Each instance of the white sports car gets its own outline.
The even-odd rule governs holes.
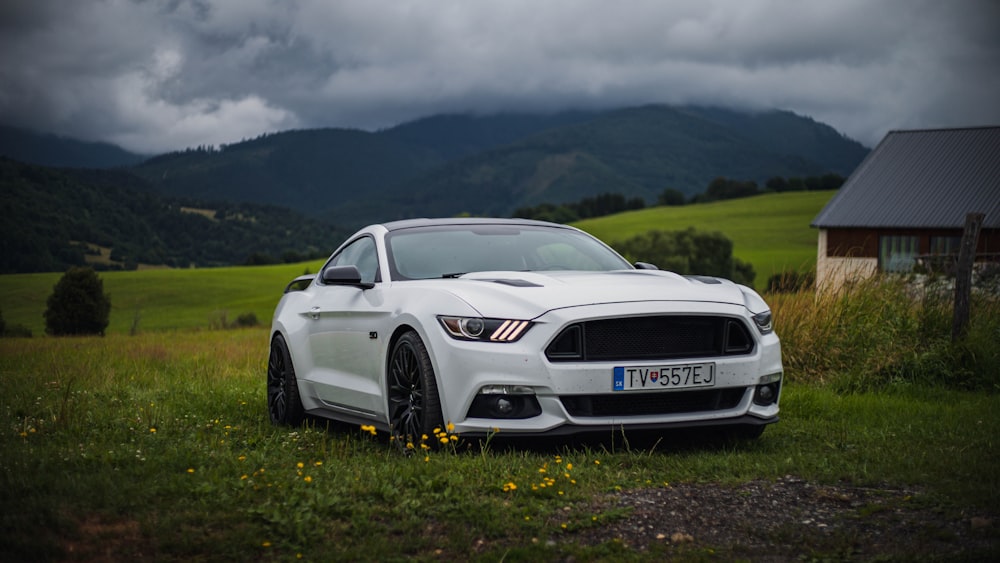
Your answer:
[[[776,421],[783,370],[778,336],[774,335],[769,307],[754,290],[719,278],[677,275],[640,262],[633,266],[605,244],[576,228],[537,221],[493,219],[419,219],[372,225],[357,232],[336,250],[317,275],[301,276],[290,283],[274,311],[267,376],[268,408],[272,422],[295,425],[307,414],[372,426],[413,441],[444,427],[461,436],[483,436],[494,432],[514,436],[722,425],[743,436],[758,437],[765,425]]]

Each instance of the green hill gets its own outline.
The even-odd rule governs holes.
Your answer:
[[[140,330],[159,330],[205,328],[224,313],[230,321],[243,314],[253,313],[262,324],[268,325],[283,288],[290,280],[306,271],[317,272],[323,261],[306,263],[252,267],[102,272],[101,276],[112,303],[109,332],[128,333],[136,321]],[[677,230],[692,226],[700,230],[721,231],[734,240],[734,256],[753,263],[758,273],[758,287],[774,272],[809,266],[815,262],[817,233],[808,224],[835,192],[789,192],[728,201],[677,207],[658,207],[580,222],[578,226],[611,243],[654,229]],[[22,324],[38,335],[43,334],[45,302],[61,273],[0,275],[0,310],[8,326]],[[328,252],[339,242],[331,239]]]
[[[614,246],[614,242],[653,230],[673,231],[693,227],[699,230],[721,232],[734,242],[734,257],[752,264],[756,271],[755,286],[761,289],[771,275],[788,270],[810,269],[815,266],[818,232],[809,226],[812,220],[836,192],[832,191],[816,192],[791,192],[677,207],[656,207],[581,221],[573,224]]]

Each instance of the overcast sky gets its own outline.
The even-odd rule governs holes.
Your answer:
[[[84,139],[113,142],[135,152],[151,153],[226,143],[291,128],[350,127],[374,130],[435,113],[483,113],[617,107],[650,103],[705,104],[752,109],[779,108],[810,116],[871,147],[890,129],[1000,124],[1000,0],[284,0],[0,0],[0,123]]]

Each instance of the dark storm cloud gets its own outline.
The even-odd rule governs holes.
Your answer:
[[[489,1],[369,0],[327,2],[322,0],[37,1],[0,3],[0,123],[119,143],[135,151],[156,152],[204,144],[226,143],[280,129],[329,126],[379,128],[432,113],[548,110],[605,107],[657,102],[717,104],[747,108],[780,108],[811,116],[871,146],[889,129],[992,124],[1000,123],[1000,4],[995,0],[714,1],[604,0]]]

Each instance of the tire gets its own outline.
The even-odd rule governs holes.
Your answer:
[[[279,334],[274,336],[271,343],[267,372],[267,403],[269,415],[273,424],[296,426],[300,425],[304,419],[304,410],[300,397],[295,373],[288,348],[283,337]]]
[[[443,420],[435,377],[426,346],[413,330],[402,335],[393,347],[388,364],[388,406],[389,422],[392,433],[401,445],[418,443],[424,435],[430,437],[428,445],[433,446],[436,441],[432,436],[434,429],[443,427]]]

